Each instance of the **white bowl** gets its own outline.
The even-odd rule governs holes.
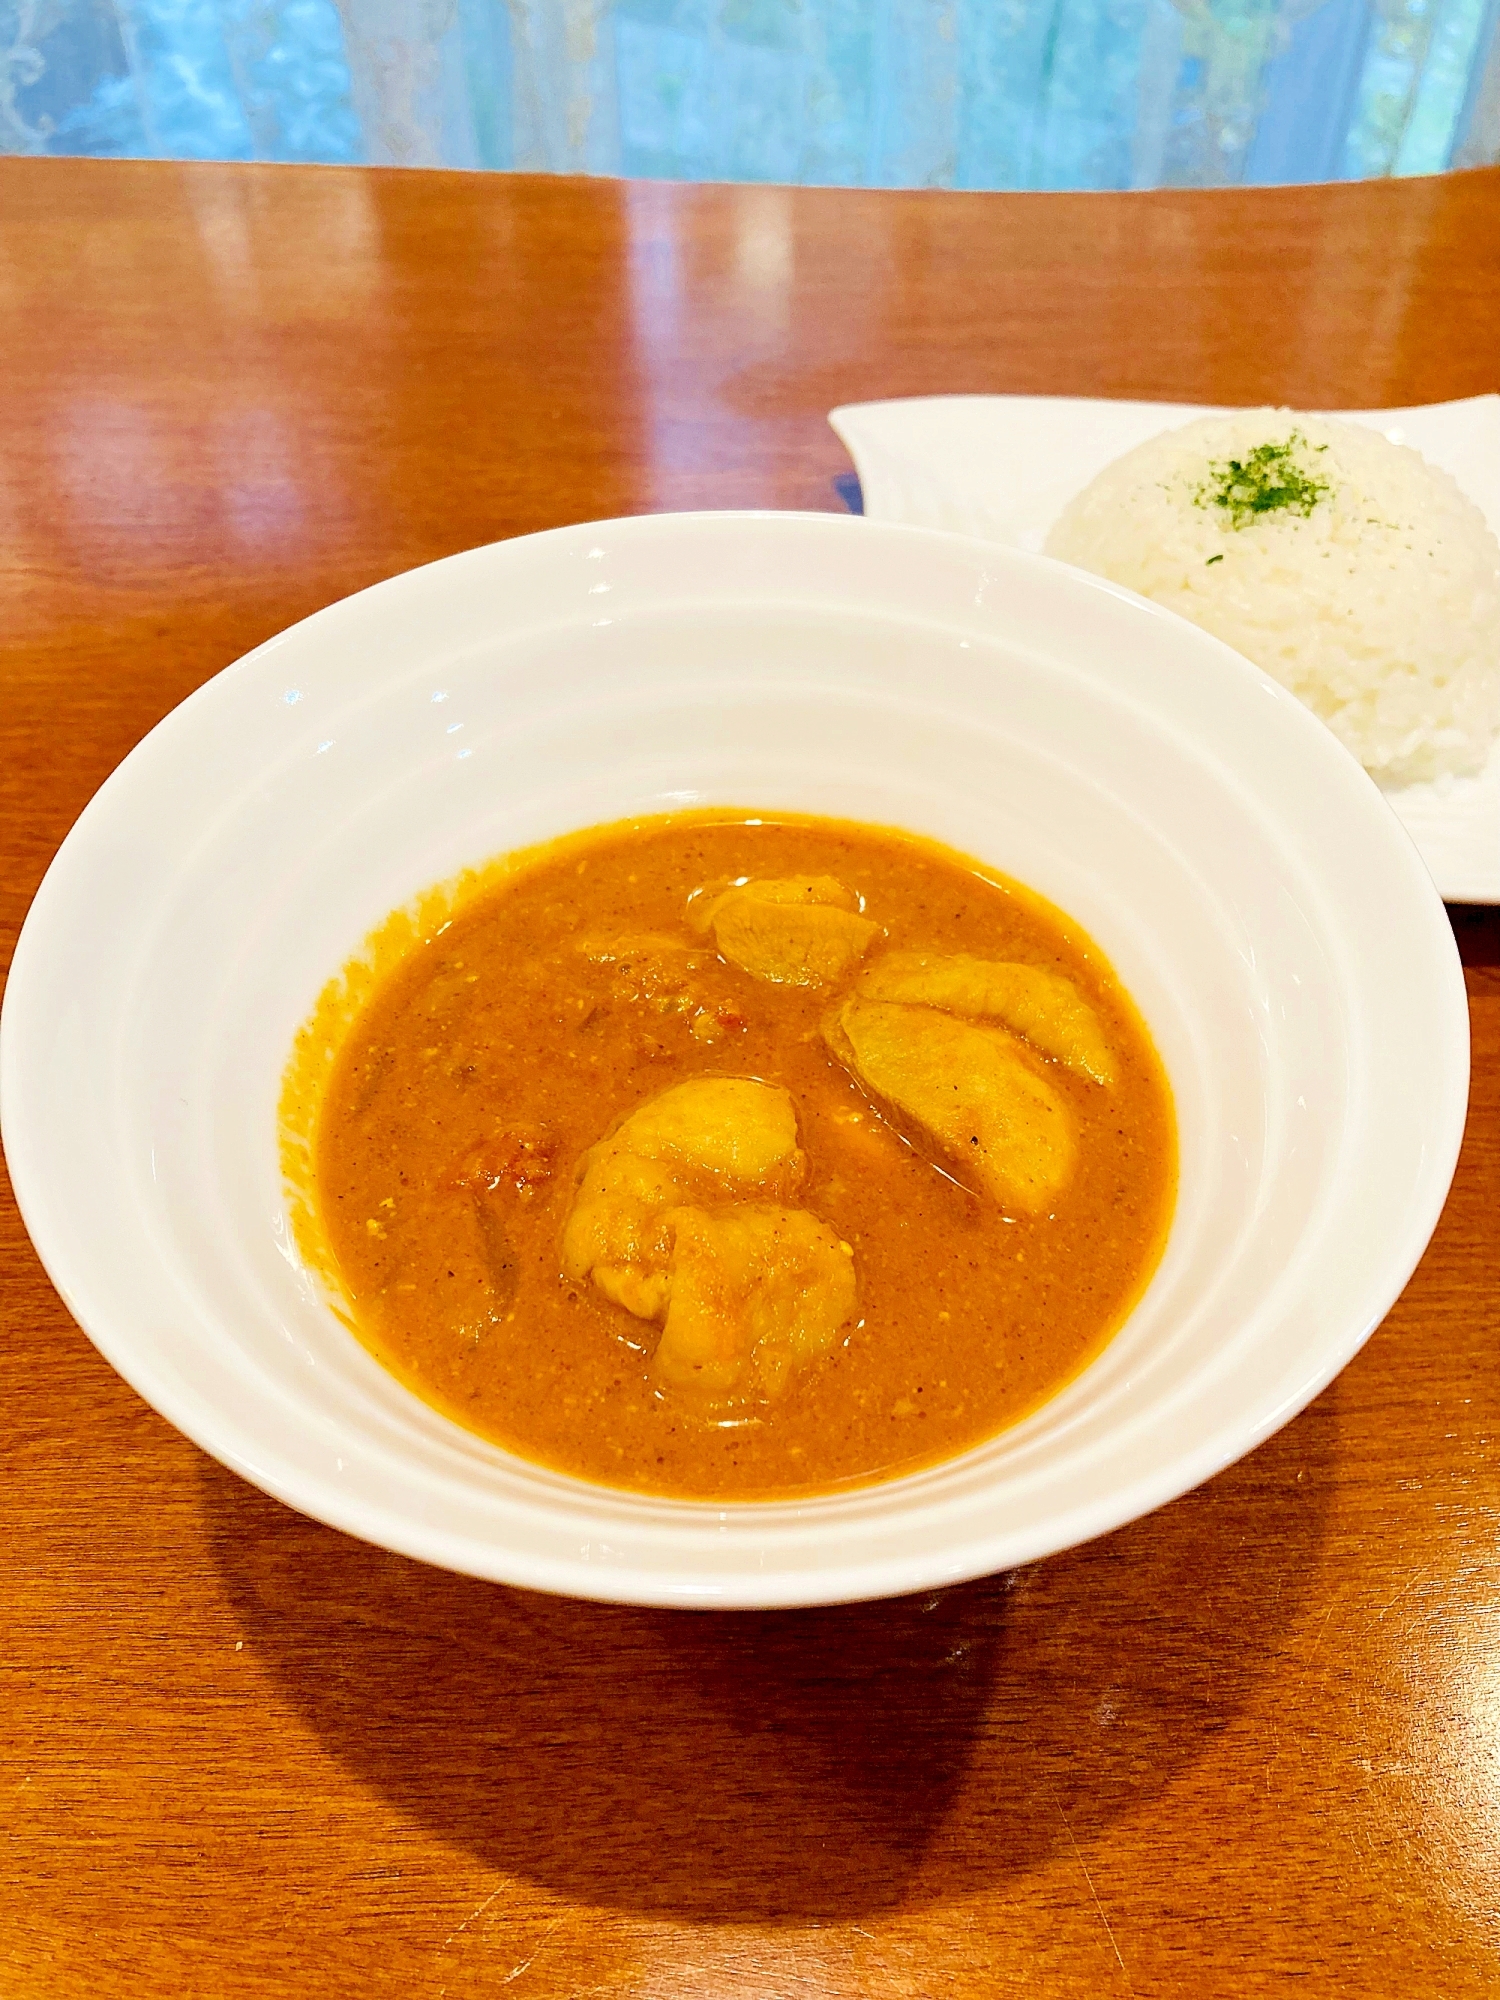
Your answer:
[[[1215,640],[1130,594],[1041,559],[954,536],[834,517],[718,514],[588,524],[478,550],[389,581],[307,620],[207,684],[146,739],[103,787],[63,845],[29,915],[7,994],[0,1068],[6,1150],[27,1225],[64,1300],[104,1354],[157,1410],[229,1467],[297,1508],[370,1541],[457,1570],[557,1592],[650,1604],[768,1606],[851,1600],[933,1586],[1040,1556],[1124,1523],[1211,1475],[1289,1419],[1349,1360],[1397,1296],[1433,1229],[1453,1170],[1467,1101],[1467,1017],[1462,976],[1444,911],[1409,840],[1361,769],[1295,700]],[[912,828],[984,859],[1049,896],[1091,931],[1144,1011],[1171,1076],[1180,1124],[1181,1191],[1166,1255],[1143,1301],[1101,1358],[1033,1417],[946,1465],[858,1491],[784,1504],[679,1504],[596,1488],[526,1463],[452,1425],[396,1384],[348,1333],[302,1270],[288,1234],[277,1157],[277,1089],[293,1036],[323,984],[389,910],[467,863],[578,826],[701,802],[812,810]]]

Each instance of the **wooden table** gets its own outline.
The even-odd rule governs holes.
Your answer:
[[[1500,926],[1494,913],[1454,911],[1470,977],[1475,1063],[1469,1135],[1446,1215],[1406,1295],[1351,1369],[1298,1421],[1212,1484],[1099,1544],[931,1598],[795,1615],[662,1614],[554,1602],[427,1570],[300,1519],[203,1458],[115,1378],[61,1308],[6,1203],[0,1989],[6,2000],[700,1996],[1474,1995],[1500,1993]],[[74,814],[131,744],[203,679],[294,618],[392,572],[475,543],[594,516],[695,506],[833,507],[845,460],[823,417],[836,401],[938,391],[1025,391],[1311,405],[1408,403],[1500,388],[1500,173],[1316,190],[1070,197],[709,189],[431,173],[10,160],[0,163],[0,566],[4,579],[3,919],[9,937]]]

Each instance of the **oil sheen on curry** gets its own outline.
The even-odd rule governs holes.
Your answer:
[[[538,1462],[593,1481],[683,1497],[750,1501],[883,1479],[960,1452],[1015,1421],[1073,1376],[1121,1323],[1160,1257],[1176,1185],[1175,1125],[1166,1077],[1139,1016],[1086,935],[1029,891],[935,844],[863,824],[717,813],[615,824],[516,856],[391,923],[329,991],[299,1041],[283,1096],[283,1147],[302,1247],[340,1289],[359,1335],[413,1390],[461,1423]]]

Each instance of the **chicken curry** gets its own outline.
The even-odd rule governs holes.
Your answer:
[[[302,1250],[334,1282],[361,1337],[411,1388],[458,1421],[525,1456],[586,1479],[674,1496],[746,1500],[784,1497],[885,1478],[958,1453],[1018,1419],[1078,1371],[1117,1327],[1148,1281],[1164,1242],[1176,1186],[1175,1130],[1168,1083],[1141,1019],[1086,935],[1029,891],[935,844],[884,829],[811,818],[719,814],[684,814],[602,828],[520,855],[394,919],[324,998],[299,1040],[283,1094],[283,1153]]]

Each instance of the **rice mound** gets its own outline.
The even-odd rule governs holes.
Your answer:
[[[1066,507],[1047,539],[1047,554],[1111,579],[1192,620],[1252,660],[1311,707],[1381,783],[1395,786],[1478,769],[1500,727],[1500,548],[1479,510],[1447,474],[1369,428],[1268,408],[1195,421],[1152,439],[1113,462]]]

